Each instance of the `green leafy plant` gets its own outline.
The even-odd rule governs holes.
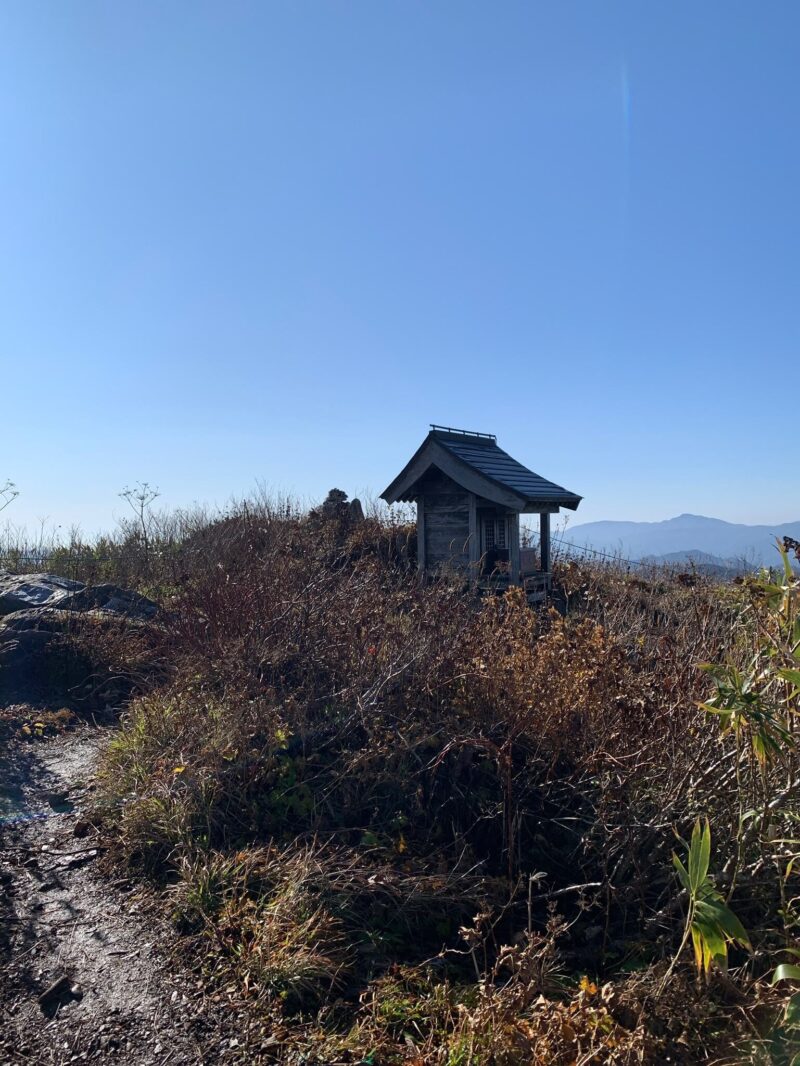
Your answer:
[[[708,974],[713,963],[726,970],[729,944],[736,943],[751,951],[751,945],[744,927],[717,890],[709,873],[711,846],[711,834],[708,818],[703,825],[698,817],[693,829],[686,866],[677,854],[673,853],[673,863],[682,886],[688,894],[688,907],[685,930],[681,944],[665,978],[665,983],[690,936],[693,944],[695,961],[699,973]]]
[[[713,697],[701,705],[704,710],[719,717],[724,732],[733,732],[738,745],[743,737],[749,739],[754,753],[762,767],[781,756],[786,748],[793,744],[793,737],[783,722],[778,704],[773,691],[776,676],[763,666],[763,652],[759,650],[746,673],[733,665],[703,664],[702,668],[712,675],[716,689]]]
[[[800,981],[800,966],[793,964],[781,964],[776,969],[771,980],[773,985],[782,980],[795,980]],[[798,1001],[798,1008],[800,1008],[800,994],[795,997]],[[800,1014],[796,1020],[800,1023]]]
[[[780,1023],[779,1029],[782,1036],[792,1047],[796,1048],[800,1039],[800,992],[795,992],[786,1003]],[[776,969],[772,978],[772,985],[785,980],[800,981],[800,966],[793,964],[781,964]],[[800,1066],[800,1051],[795,1053],[789,1062],[789,1066]],[[795,949],[787,949],[790,954],[800,957],[800,952]]]
[[[734,762],[738,816],[735,860],[728,896],[732,896],[740,871],[750,863],[750,867],[771,850],[770,843],[785,846],[796,842],[783,839],[773,827],[792,817],[791,800],[795,786],[792,780],[796,775],[797,723],[800,683],[800,585],[789,558],[790,547],[797,554],[795,541],[777,543],[782,565],[779,571],[763,570],[742,583],[747,598],[739,617],[736,640],[729,642],[729,656],[724,663],[705,663],[700,667],[712,676],[715,687],[712,697],[698,706],[719,719],[723,734],[733,735],[736,747]],[[772,857],[779,868],[786,867],[779,886],[786,918],[785,889],[796,855],[776,854]],[[732,660],[738,644],[751,645],[746,661],[738,665]],[[788,769],[790,785],[786,787],[781,778]]]
[[[730,663],[701,665],[713,678],[716,690],[712,698],[700,705],[707,711],[719,717],[725,732],[732,731],[738,742],[746,736],[763,768],[774,759],[783,757],[796,745],[792,729],[800,686],[800,583],[794,574],[786,547],[779,542],[783,581],[776,581],[768,570],[746,582],[751,601],[749,614],[757,635],[755,651],[745,671]]]

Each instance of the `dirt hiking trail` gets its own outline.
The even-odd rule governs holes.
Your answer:
[[[103,843],[85,815],[92,798],[92,779],[99,754],[112,731],[86,726],[50,741],[14,743],[0,752],[0,1064],[58,1064],[92,1062],[131,1064],[190,1064],[264,1061],[261,1042],[248,1041],[244,1014],[225,1003],[210,1000],[198,979],[173,956],[174,934],[129,882],[106,878],[96,869]]]

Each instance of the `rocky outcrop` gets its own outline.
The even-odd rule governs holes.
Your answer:
[[[335,487],[329,491],[324,501],[319,507],[312,509],[309,516],[313,520],[335,521],[349,525],[353,525],[364,521],[364,511],[359,499],[348,500],[347,493]]]
[[[5,616],[21,611],[43,608],[55,608],[75,611],[98,610],[141,620],[153,618],[157,611],[157,604],[138,594],[111,584],[88,586],[81,582],[46,573],[15,575],[0,570],[0,616]]]
[[[22,701],[31,703],[54,702],[60,706],[69,703],[92,672],[92,666],[88,656],[69,640],[69,621],[75,619],[75,615],[50,608],[40,608],[29,611],[16,612],[0,619],[0,703]]]
[[[91,586],[52,574],[14,575],[0,571],[0,699],[24,699],[32,702],[46,698],[66,701],[86,698],[86,681],[96,673],[90,652],[92,641],[77,639],[90,633],[102,643],[102,634],[119,633],[119,625],[141,629],[156,615],[157,604],[136,593],[110,584]]]
[[[49,574],[15,575],[0,570],[0,616],[27,609],[47,606],[54,607],[64,602],[71,594],[85,588],[83,583]]]
[[[158,611],[157,604],[135,592],[110,584],[86,586],[73,592],[63,601],[58,604],[59,608],[73,611],[99,611],[143,621],[152,619]]]

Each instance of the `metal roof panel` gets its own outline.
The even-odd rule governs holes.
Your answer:
[[[433,426],[428,435],[412,458],[383,494],[389,502],[415,498],[414,485],[429,466],[444,462],[446,455],[453,458],[447,462],[448,474],[458,480],[458,470],[462,470],[466,482],[476,486],[473,490],[494,499],[491,486],[495,486],[497,502],[513,507],[516,500],[520,509],[555,508],[562,506],[575,510],[580,502],[581,497],[529,470],[498,446],[494,435]],[[445,450],[436,459],[436,444]],[[475,478],[483,478],[481,489]]]
[[[580,500],[577,495],[528,469],[499,447],[495,440],[476,440],[465,435],[461,436],[452,432],[444,433],[433,431],[432,435],[455,456],[489,478],[529,499],[539,501],[565,502],[567,498],[571,500]]]

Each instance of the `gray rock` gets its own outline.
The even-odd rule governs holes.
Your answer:
[[[132,591],[110,584],[87,586],[81,582],[46,573],[15,575],[0,570],[0,616],[43,609],[54,609],[76,611],[98,610],[141,620],[147,620],[153,617],[158,609],[154,602]]]
[[[14,698],[57,698],[54,694],[85,699],[81,686],[93,684],[94,670],[87,651],[66,638],[78,628],[79,620],[85,619],[95,625],[118,624],[117,620],[124,620],[126,625],[146,627],[159,608],[155,603],[134,592],[110,585],[89,586],[50,574],[14,575],[0,570],[0,700]]]
[[[72,594],[84,588],[82,583],[50,574],[13,575],[0,570],[0,616],[22,610],[46,606],[52,607],[59,605]]]
[[[5,640],[3,629],[0,627],[0,666],[8,669],[14,665],[41,654],[49,647],[53,634],[47,631],[25,630],[14,635],[13,639]]]
[[[71,593],[59,606],[67,610],[79,611],[98,610],[140,620],[148,620],[155,616],[158,610],[157,604],[135,592],[110,584],[92,586],[85,586]]]
[[[50,633],[63,632],[72,617],[69,613],[63,610],[42,607],[28,610],[20,610],[4,616],[0,619],[0,639],[30,632]]]

